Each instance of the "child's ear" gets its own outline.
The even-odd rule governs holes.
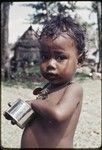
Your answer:
[[[84,51],[82,54],[81,52],[78,56],[78,64],[83,64],[83,63],[85,59],[86,53]]]

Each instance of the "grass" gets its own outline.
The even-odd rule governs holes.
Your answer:
[[[23,88],[27,88],[32,89],[39,86],[44,86],[46,82],[46,80],[44,80],[41,82],[40,80],[38,81],[35,80],[35,81],[24,78],[25,79],[19,78],[21,79],[17,78],[16,80],[12,80],[2,81],[2,84],[9,87],[12,86],[22,86]],[[75,77],[75,80],[79,82],[83,82],[89,79],[89,76],[87,74],[83,73],[77,73]]]
[[[26,82],[22,81],[9,80],[7,81],[2,81],[2,84],[5,86],[9,86],[7,87],[14,86],[20,86],[24,88],[27,88],[32,89],[38,86],[43,86],[43,83],[39,82],[32,82],[27,80]]]
[[[76,80],[80,82],[84,82],[86,80],[90,79],[89,75],[85,73],[76,73],[75,78]]]

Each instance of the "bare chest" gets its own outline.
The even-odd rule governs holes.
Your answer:
[[[62,89],[51,93],[50,93],[46,99],[51,105],[55,105],[60,101],[64,94],[65,90],[65,88]]]

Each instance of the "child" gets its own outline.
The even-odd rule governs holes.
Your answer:
[[[36,89],[33,94],[39,94],[38,99],[30,102],[31,106],[35,112],[35,116],[31,123],[27,125],[23,133],[21,141],[21,148],[73,148],[73,139],[75,131],[78,121],[81,109],[82,103],[83,91],[81,86],[77,83],[73,81],[74,76],[79,62],[80,64],[83,57],[85,44],[84,41],[85,40],[84,36],[84,32],[80,26],[74,22],[74,21],[70,16],[66,17],[61,16],[57,16],[48,21],[43,29],[39,39],[40,45],[40,50],[41,60],[40,67],[42,75],[49,81],[47,85],[42,89]]]

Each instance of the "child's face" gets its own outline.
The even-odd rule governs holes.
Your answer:
[[[58,84],[63,83],[67,81],[70,81],[75,73],[77,65],[77,54],[75,44],[73,40],[68,35],[64,34],[64,37],[62,36],[57,37],[55,40],[50,39],[52,38],[46,37],[48,38],[42,37],[40,44],[41,42],[41,49],[40,53],[41,57],[41,62],[40,67],[42,75],[50,82],[53,84]]]

